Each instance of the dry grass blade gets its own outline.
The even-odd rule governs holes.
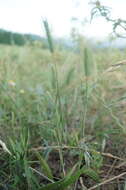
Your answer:
[[[31,167],[29,167],[30,169],[41,176],[47,180],[52,183],[54,183],[54,181],[49,178],[35,169]]]
[[[113,67],[117,66],[121,66],[126,64],[126,60],[121,60],[123,61],[119,61],[118,63],[112,65]]]
[[[5,143],[1,140],[0,141],[0,145],[1,145],[3,150],[11,155],[12,155],[12,154],[7,147]]]
[[[87,190],[87,187],[83,184],[83,180],[81,176],[80,179],[80,183],[82,187],[82,190]]]
[[[125,175],[126,175],[126,172],[123,173],[117,176],[114,176],[114,177],[104,181],[88,189],[88,190],[92,190],[97,188],[110,182],[116,179],[118,179]]]
[[[115,156],[109,153],[101,153],[102,155],[108,157],[119,160],[124,161],[124,159],[117,156]]]
[[[107,69],[106,69],[104,73],[108,72],[112,72],[115,71],[122,66],[125,66],[126,64],[126,60],[122,60],[122,61],[115,63],[117,64],[113,64]]]
[[[35,151],[48,150],[49,149],[53,150],[66,149],[70,149],[68,150],[72,149],[85,150],[85,148],[84,147],[70,146],[64,145],[62,146],[52,146],[42,147],[42,146],[35,148],[30,149],[30,152]],[[119,157],[111,154],[109,153],[101,153],[97,151],[97,153],[102,155],[103,156],[118,160],[123,161],[125,161],[125,159]],[[95,150],[91,149],[89,151],[91,152]]]

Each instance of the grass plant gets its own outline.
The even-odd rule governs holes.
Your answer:
[[[0,171],[0,189],[8,190],[42,190],[47,189],[54,190],[58,189],[67,190],[65,189],[77,190],[80,188],[90,189],[97,185],[101,187],[103,183],[114,175],[123,173],[122,163],[125,171],[125,136],[126,132],[125,127],[126,123],[125,118],[125,102],[126,98],[125,89],[125,84],[126,80],[125,73],[126,69],[124,64],[115,70],[114,64],[118,63],[118,61],[125,60],[125,50],[121,51],[116,49],[104,50],[93,52],[87,47],[81,47],[81,53],[69,52],[62,50],[56,50],[58,55],[47,50],[36,48],[32,48],[28,46],[22,47],[0,45],[1,52],[0,53],[0,85],[1,89],[0,94],[0,155],[0,162],[1,166]],[[113,185],[113,188],[120,187],[125,187],[125,180],[118,179]],[[112,189],[112,183],[107,183],[108,189]],[[109,171],[105,168],[109,166]],[[111,161],[113,165],[110,167]]]

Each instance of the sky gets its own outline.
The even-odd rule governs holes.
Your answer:
[[[47,18],[50,25],[51,29],[53,35],[59,37],[69,37],[71,32],[71,28],[76,26],[80,33],[84,34],[85,36],[92,37],[101,38],[106,36],[112,32],[112,28],[111,24],[106,22],[104,19],[100,18],[94,19],[92,23],[83,24],[76,22],[72,22],[70,18],[75,17],[79,19],[79,21],[83,21],[90,18],[91,5],[89,4],[90,0],[0,0],[0,28],[16,32],[25,33],[30,33],[39,35],[44,36],[45,34],[44,29],[42,23],[42,18]],[[102,3],[112,8],[112,16],[115,18],[122,17],[120,18],[126,19],[126,0],[101,0]]]

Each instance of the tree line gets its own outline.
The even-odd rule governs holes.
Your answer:
[[[8,31],[1,29],[0,30],[0,44],[15,45],[13,44],[21,46],[26,44],[27,42],[31,42],[31,43],[36,40],[40,40],[42,38],[36,35],[28,34],[13,33],[15,32]]]

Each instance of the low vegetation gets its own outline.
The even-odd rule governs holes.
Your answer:
[[[126,82],[125,49],[121,51],[117,49],[101,49],[92,51],[86,47],[81,47],[80,52],[76,53],[75,52],[55,49],[54,53],[50,53],[48,49],[43,49],[39,47],[31,46],[18,47],[14,45],[10,46],[0,45],[0,85],[1,89],[0,94],[0,162],[0,189],[5,190],[64,190],[68,189],[72,190],[97,189],[125,189],[126,163],[125,157],[126,151],[125,141],[126,133],[126,121],[125,117],[126,107],[126,91]]]

